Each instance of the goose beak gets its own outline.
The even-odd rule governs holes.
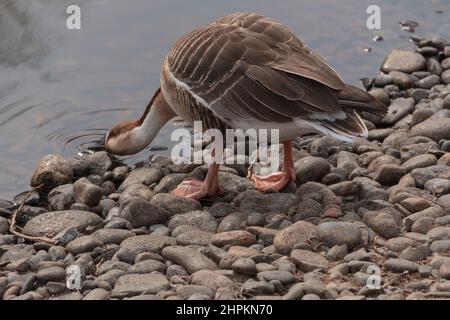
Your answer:
[[[89,145],[88,149],[94,151],[102,151],[106,150],[106,146],[105,143],[106,139],[106,135],[103,136],[103,137]]]

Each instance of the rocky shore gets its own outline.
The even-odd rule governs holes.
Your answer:
[[[25,198],[26,193],[18,195],[13,201],[0,200],[0,298],[6,300],[79,299],[285,299],[289,300],[340,299],[450,299],[450,43],[438,37],[426,39],[415,37],[416,51],[393,49],[382,64],[380,74],[362,81],[368,91],[389,105],[389,112],[383,119],[363,114],[369,133],[368,139],[356,139],[351,143],[343,143],[328,137],[310,136],[296,141],[294,153],[297,180],[280,193],[260,194],[246,177],[247,165],[222,166],[219,179],[226,191],[220,196],[199,201],[174,196],[169,193],[186,177],[205,178],[206,166],[173,164],[169,157],[156,155],[134,169],[125,166],[102,151],[80,159],[64,159],[56,155],[48,155],[41,160],[31,179],[31,186],[42,186]],[[13,214],[23,202],[14,230],[25,235],[52,241],[31,241],[10,232]],[[72,287],[66,283],[73,275],[71,270],[79,270]]]

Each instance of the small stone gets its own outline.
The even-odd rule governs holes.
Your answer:
[[[112,162],[107,152],[103,151],[99,151],[92,154],[87,157],[86,159],[89,169],[90,174],[93,175],[103,176],[106,172],[110,170],[112,166]]]
[[[196,228],[202,230],[212,232],[216,232],[217,228],[217,223],[213,216],[209,212],[205,211],[193,211],[185,213],[176,215],[171,218],[168,225],[169,228],[174,229],[180,225],[188,225]]]
[[[153,204],[152,203],[141,198],[134,198],[124,203],[119,213],[119,216],[131,222],[132,226],[136,228],[158,224],[164,223],[168,219],[169,215],[168,212]]]
[[[118,188],[118,192],[122,192],[126,189],[133,184],[141,184],[149,186],[160,181],[163,176],[163,171],[159,168],[137,168],[129,173],[127,177]]]
[[[67,244],[66,249],[70,252],[75,255],[77,255],[81,253],[93,251],[92,250],[97,247],[102,246],[101,242],[95,238],[90,236],[83,236],[78,238],[77,238],[69,243]]]
[[[87,204],[90,208],[96,206],[99,202],[103,195],[103,189],[89,181],[87,178],[81,178],[75,182],[73,186],[74,194],[74,198],[75,202]]]
[[[183,285],[185,286],[180,286],[176,288],[176,291],[179,296],[183,299],[192,299],[198,300],[199,295],[205,296],[209,299],[215,298],[214,297],[214,291],[204,286],[194,285]]]
[[[424,57],[418,53],[409,50],[399,49],[393,49],[388,55],[382,65],[381,70],[386,73],[394,70],[403,72],[410,73],[421,70],[425,68],[426,62]]]
[[[330,246],[346,244],[344,245],[351,249],[361,244],[362,240],[360,231],[358,227],[354,224],[349,222],[327,222],[317,225],[317,233],[319,240],[325,243]]]
[[[151,203],[160,207],[164,209],[168,212],[170,216],[171,216],[199,210],[203,209],[199,201],[193,199],[182,197],[177,196],[169,194],[160,193],[153,196],[150,201]]]
[[[439,271],[439,276],[444,279],[449,280],[450,280],[450,261],[447,261],[440,266]]]
[[[284,285],[286,285],[295,282],[296,280],[295,276],[291,273],[286,271],[274,270],[272,271],[266,271],[258,273],[257,278],[261,281],[265,281],[270,282],[274,280],[278,280],[279,281]]]
[[[275,286],[271,283],[264,281],[256,281],[252,279],[249,280],[245,282],[244,282],[242,286],[241,287],[241,293],[245,296],[249,296],[251,297],[265,295],[272,295],[275,291]]]
[[[231,265],[231,269],[235,272],[241,274],[251,275],[255,275],[257,270],[256,265],[253,259],[249,258],[241,258],[237,260]]]
[[[112,244],[119,244],[126,239],[135,235],[134,233],[128,230],[118,229],[100,229],[93,233],[92,236],[93,237],[101,242],[105,245]]]
[[[120,194],[119,201],[119,203],[122,204],[129,200],[133,198],[141,198],[145,200],[150,201],[154,195],[154,193],[151,189],[146,186],[142,184],[133,184],[129,186]]]
[[[399,259],[390,259],[385,262],[383,266],[387,271],[391,271],[399,273],[406,272],[404,271],[413,272],[418,272],[419,268],[418,264],[407,260]]]
[[[422,168],[432,166],[436,164],[437,162],[437,157],[431,154],[422,154],[424,155],[419,155],[412,158],[408,160],[402,164],[402,167],[405,171],[407,173],[417,168]]]
[[[153,260],[143,260],[145,261],[138,262],[129,268],[128,267],[127,273],[129,274],[133,274],[135,273],[140,274],[151,273],[155,271],[162,273],[165,273],[167,269],[167,266],[163,263],[159,261]]]
[[[364,223],[377,233],[382,236],[389,239],[395,237],[399,235],[401,230],[399,223],[392,215],[386,212],[373,211],[369,211],[363,214],[363,219]]]
[[[59,282],[66,279],[66,273],[64,269],[60,267],[56,266],[53,267],[51,267],[39,270],[36,275],[36,277],[37,281],[46,282],[52,281],[57,282]]]
[[[438,118],[432,117],[418,124],[411,128],[411,134],[415,136],[423,136],[428,137],[432,139],[437,142],[443,139],[450,139],[450,118]]]
[[[155,294],[161,291],[166,290],[170,288],[170,284],[166,277],[160,274],[155,273],[153,274],[129,274],[123,275],[117,279],[117,281],[111,294],[112,297],[121,297],[135,295],[144,293],[151,294]]]
[[[374,180],[378,181],[380,184],[385,185],[392,185],[397,184],[400,179],[405,175],[405,170],[401,167],[395,164],[385,164],[378,167],[374,174]]]
[[[176,243],[175,238],[165,236],[147,235],[140,235],[138,236],[134,236],[126,239],[121,243],[119,251],[117,252],[118,258],[122,261],[133,262],[138,254],[144,252],[149,252],[159,254],[161,254],[162,249],[167,246],[175,245]]]
[[[411,231],[414,232],[425,234],[432,228],[435,219],[431,217],[422,217],[415,221],[411,227]]]
[[[304,157],[295,162],[294,164],[296,176],[296,183],[301,185],[302,184],[309,181],[320,181],[324,176],[330,172],[331,168],[329,163],[325,159],[317,157]]]
[[[319,254],[307,250],[295,249],[291,253],[291,258],[300,270],[307,272],[312,271],[318,269],[327,269],[329,264],[325,257]]]
[[[64,184],[52,189],[52,190],[47,196],[49,203],[51,209],[56,211],[69,209],[72,204],[73,204],[74,200],[73,185],[69,184]]]
[[[277,251],[283,254],[289,254],[295,245],[300,244],[304,244],[308,243],[311,239],[317,237],[317,228],[314,224],[304,221],[298,221],[292,225],[282,230],[277,233],[274,239],[274,244]]]
[[[450,69],[443,71],[441,75],[442,82],[444,82],[446,84],[450,84]]]
[[[341,244],[343,245],[335,245],[327,252],[326,256],[329,261],[338,261],[343,259],[348,253],[348,249],[346,244]]]
[[[388,125],[392,125],[413,111],[414,107],[414,100],[411,98],[399,98],[392,101],[392,102],[388,108],[388,112],[384,119],[383,118],[383,123],[387,124]]]
[[[437,240],[432,242],[430,246],[431,251],[434,252],[442,253],[446,252],[450,252],[450,239],[447,239],[443,240]]]
[[[434,86],[440,83],[440,79],[441,80],[439,76],[435,74],[433,74],[417,81],[416,84],[419,88],[426,89],[430,89]]]
[[[36,187],[43,184],[45,189],[49,191],[55,187],[61,185],[66,184],[71,182],[73,176],[73,172],[71,163],[58,155],[47,155],[40,160],[37,168],[33,174],[31,180],[31,186]]]
[[[162,249],[162,256],[167,259],[172,261],[182,266],[191,274],[196,272],[200,270],[217,270],[217,265],[212,261],[204,255],[196,250],[188,247],[178,246],[170,246]]]
[[[84,211],[69,210],[67,211],[54,211],[41,214],[30,220],[25,226],[23,230],[24,233],[31,236],[55,235],[66,229],[75,228],[82,233],[88,226],[96,226],[102,223],[102,219],[97,215],[93,213]]]
[[[210,270],[200,270],[191,275],[191,284],[204,286],[210,288],[215,291],[219,288],[224,287],[233,287],[233,282],[229,278],[225,276]]]
[[[434,195],[439,197],[440,196],[450,193],[450,181],[449,179],[435,178],[430,180],[429,180],[425,183],[424,188],[428,191]]]
[[[83,300],[107,300],[107,299],[110,294],[109,292],[104,289],[100,288],[95,288],[83,297]]]
[[[246,231],[242,230],[233,230],[235,231],[222,232],[214,235],[211,239],[211,243],[219,247],[222,247],[226,245],[237,246],[243,246],[247,247],[251,245],[256,243],[256,237],[252,234]]]

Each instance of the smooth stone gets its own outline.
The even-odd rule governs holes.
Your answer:
[[[112,162],[107,152],[103,151],[98,151],[88,156],[86,159],[89,168],[89,172],[92,176],[93,175],[103,176],[106,172],[110,170],[112,166]]]
[[[437,142],[443,139],[450,139],[450,118],[438,118],[432,117],[418,124],[411,128],[411,134],[415,136],[423,136],[428,137],[432,139]]]
[[[159,261],[155,260],[143,260],[145,261],[138,262],[129,268],[128,268],[127,272],[128,274],[132,274],[136,273],[138,274],[151,273],[155,271],[157,271],[161,273],[165,273],[167,269],[167,266],[163,263]]]
[[[141,184],[149,186],[160,181],[163,177],[163,173],[161,169],[157,168],[137,168],[129,173],[129,174],[119,187],[117,192],[122,192],[126,189],[133,184]]]
[[[235,272],[241,274],[251,275],[255,275],[257,272],[257,266],[253,259],[249,258],[240,258],[233,262],[232,266],[231,264],[231,269]]]
[[[163,248],[168,246],[172,246],[176,244],[176,239],[171,237],[164,236],[148,235],[141,235],[137,236],[134,236],[126,239],[121,243],[119,251],[117,253],[118,256],[122,261],[133,262],[138,254],[144,252],[149,252],[153,253],[160,254]]]
[[[97,206],[103,195],[103,189],[100,187],[94,184],[86,178],[84,177],[75,182],[73,186],[74,198],[75,202],[85,204],[90,207],[94,207]]]
[[[42,282],[48,282],[50,281],[59,282],[66,279],[66,272],[63,268],[56,266],[52,267],[51,267],[39,270],[36,275],[36,280]]]
[[[217,223],[210,213],[206,211],[193,211],[182,214],[179,214],[172,217],[169,222],[168,227],[174,230],[177,226],[184,225],[189,225],[198,229],[211,232],[215,232],[217,229]]]
[[[211,243],[216,246],[221,247],[228,245],[233,246],[243,246],[247,247],[256,243],[257,241],[255,236],[248,231],[240,230],[233,230],[235,231],[222,232],[214,235],[211,239]]]
[[[419,268],[418,264],[407,260],[401,259],[389,259],[384,263],[383,267],[388,271],[391,271],[399,273],[406,272],[404,271],[413,272],[418,272]]]
[[[169,213],[165,210],[141,198],[133,198],[124,203],[121,207],[119,214],[119,216],[131,222],[132,226],[136,228],[158,224],[164,223],[169,217]]]
[[[341,245],[344,244],[351,249],[361,244],[362,240],[361,233],[359,229],[355,224],[348,222],[326,222],[318,225],[317,228],[317,233],[319,240],[325,243],[329,246]]]
[[[329,264],[326,258],[319,254],[307,250],[295,249],[291,253],[290,257],[300,270],[307,272],[312,271],[318,269],[328,269]]]
[[[122,204],[126,202],[128,200],[134,198],[141,198],[145,200],[150,201],[154,195],[154,192],[148,187],[142,184],[133,184],[129,186],[120,194],[119,201],[119,203]]]
[[[107,290],[100,288],[96,288],[94,289],[84,296],[82,300],[107,300],[107,299],[110,294]]]
[[[419,155],[412,158],[406,161],[401,165],[402,167],[405,171],[407,173],[417,168],[422,168],[432,166],[436,164],[437,162],[437,157],[431,154],[422,154],[424,155]]]
[[[225,276],[215,272],[211,270],[200,270],[191,275],[191,284],[197,285],[201,285],[212,289],[212,290],[216,291],[220,288],[227,287],[232,287],[234,284],[232,280]]]
[[[49,202],[50,209],[56,211],[68,210],[74,201],[73,185],[69,184],[64,184],[52,189],[52,191],[48,194],[47,198]]]
[[[70,242],[66,245],[66,249],[71,253],[75,255],[86,252],[91,252],[94,248],[103,246],[102,242],[95,238],[91,236],[83,236],[77,238]]]
[[[75,228],[82,233],[87,227],[100,225],[103,220],[97,215],[91,212],[72,210],[68,210],[66,211],[54,211],[41,214],[35,217],[28,222],[23,229],[23,232],[28,235],[32,236],[55,235],[66,229]]]
[[[160,193],[153,196],[150,201],[151,203],[160,207],[164,209],[168,212],[170,216],[171,216],[199,210],[203,209],[199,201],[193,199],[182,197],[177,196],[169,194]]]
[[[364,213],[363,218],[364,223],[377,233],[382,236],[389,239],[397,236],[401,233],[401,228],[397,220],[390,214],[386,212],[374,211],[368,211]]]
[[[117,279],[117,281],[111,294],[112,297],[121,297],[140,294],[144,293],[149,294],[155,294],[161,291],[166,290],[170,288],[170,283],[164,275],[156,273],[151,274],[129,274],[123,275]]]
[[[171,246],[165,247],[162,251],[162,256],[167,259],[172,261],[182,266],[187,271],[191,274],[196,272],[200,270],[216,270],[218,266],[214,262],[198,251],[189,247],[177,246]]]
[[[93,233],[92,236],[93,237],[101,242],[105,245],[112,244],[119,244],[126,239],[131,237],[135,235],[134,233],[128,230],[118,229],[100,229]]]
[[[381,70],[386,73],[394,70],[403,72],[410,73],[424,69],[426,65],[426,61],[424,57],[420,54],[409,50],[401,49],[393,49],[387,56],[385,60],[382,65]]]
[[[299,159],[294,164],[296,179],[296,183],[301,185],[309,181],[320,181],[324,176],[330,172],[331,168],[330,164],[325,159],[317,157],[308,157],[310,156]]]
[[[311,239],[317,237],[317,228],[314,224],[304,221],[298,221],[292,225],[282,230],[277,233],[274,239],[274,244],[277,251],[283,254],[289,254],[292,250],[295,245],[300,244],[305,244],[309,243]]]
[[[274,270],[272,271],[264,271],[257,274],[257,278],[261,281],[265,281],[270,282],[274,280],[278,280],[279,281],[284,285],[286,285],[295,282],[296,280],[295,276],[291,273],[286,271]]]
[[[73,175],[73,171],[71,163],[58,155],[53,155],[49,154],[51,155],[47,155],[40,160],[38,165],[31,178],[30,186],[36,187],[43,184],[46,190],[50,190],[57,186],[66,184],[71,182]]]

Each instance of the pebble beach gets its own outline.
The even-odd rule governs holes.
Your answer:
[[[450,299],[450,42],[440,37],[422,38],[414,35],[415,50],[393,49],[381,63],[380,73],[363,79],[365,90],[390,106],[384,119],[361,113],[369,131],[368,138],[345,142],[317,135],[300,138],[294,144],[296,180],[279,193],[260,193],[247,177],[248,165],[223,165],[218,177],[225,191],[221,195],[198,201],[169,194],[184,178],[192,177],[203,180],[208,166],[191,164],[174,164],[169,156],[153,155],[146,161],[130,168],[102,150],[83,157],[66,158],[56,155],[47,155],[37,163],[35,172],[30,174],[30,186],[37,189],[19,194],[13,199],[0,200],[0,300],[113,300],[122,299],[145,300],[205,300],[250,299],[314,300],[325,299],[350,300],[378,299],[383,300]],[[80,273],[77,287],[68,286],[67,281],[74,266]]]

